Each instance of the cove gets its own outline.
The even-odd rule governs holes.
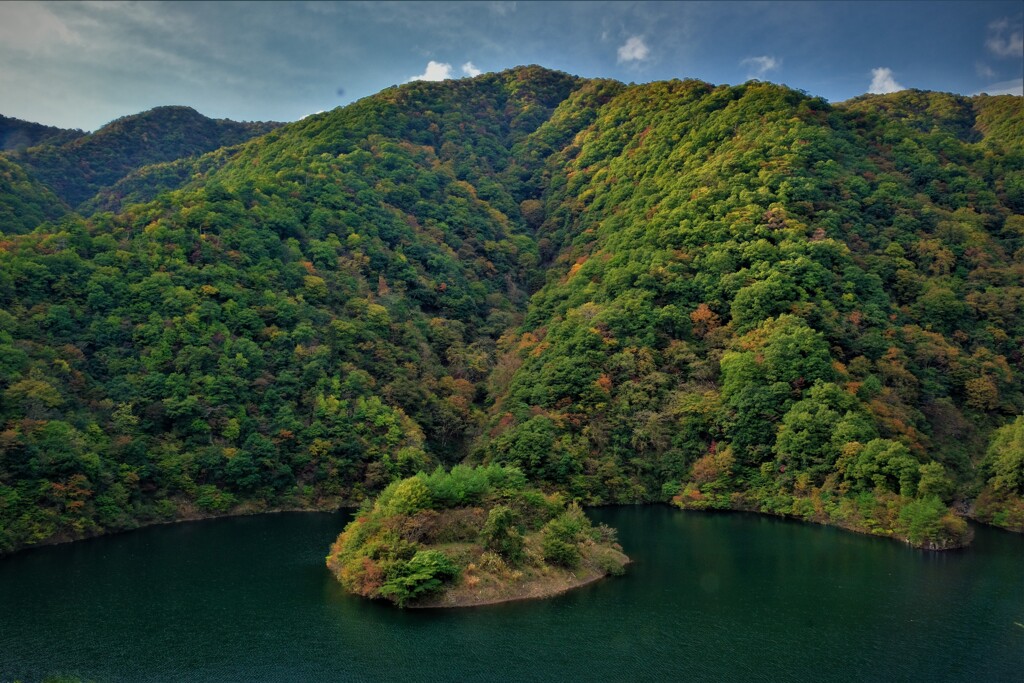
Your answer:
[[[1015,680],[1024,664],[1024,537],[981,526],[966,550],[930,554],[888,540],[750,514],[684,512],[660,506],[591,509],[591,519],[617,527],[623,548],[634,560],[625,577],[608,579],[555,598],[462,610],[403,610],[346,595],[323,565],[328,546],[348,521],[348,514],[288,513],[177,524],[25,552],[0,560],[0,681],[35,681],[49,674],[74,674],[96,681],[407,680],[440,681],[491,680],[813,680],[988,681]]]

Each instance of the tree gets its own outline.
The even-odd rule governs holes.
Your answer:
[[[986,460],[990,465],[992,473],[990,481],[996,490],[1024,495],[1024,416],[1018,416],[1014,421],[995,431],[986,454]]]
[[[6,399],[14,404],[21,405],[25,415],[31,418],[38,419],[46,416],[49,410],[63,405],[64,400],[59,391],[46,380],[35,378],[27,378],[11,384],[5,392]]]
[[[941,540],[943,535],[942,518],[947,512],[947,508],[936,495],[912,501],[902,508],[900,515],[900,521],[906,525],[908,539],[913,543],[919,545],[926,542],[936,542]]]
[[[911,497],[916,491],[918,478],[920,474],[920,464],[903,444],[886,439],[873,439],[864,446],[855,459],[850,462],[845,473],[846,478],[855,481],[860,489],[866,491],[873,487]]]
[[[809,391],[806,398],[793,404],[783,418],[773,450],[781,461],[796,471],[807,471],[817,483],[821,483],[826,475],[831,472],[845,444],[857,442],[864,443],[874,438],[876,434],[869,418],[857,399],[834,384],[818,381]]]
[[[392,600],[401,607],[406,606],[409,602],[442,589],[444,583],[458,578],[460,571],[447,555],[437,550],[420,550],[407,562],[395,564],[388,573],[388,577],[379,590],[380,595]]]
[[[490,509],[488,516],[481,533],[486,548],[501,555],[512,566],[518,565],[523,560],[523,553],[524,541],[521,530],[516,523],[516,513],[510,508],[503,505],[496,505]]]
[[[428,487],[420,478],[412,477],[392,484],[381,494],[379,503],[383,509],[391,513],[412,514],[420,510],[429,508],[432,504],[432,496]]]
[[[738,350],[727,352],[722,359],[722,397],[733,414],[727,430],[739,460],[749,463],[760,463],[767,457],[776,432],[776,425],[794,401],[817,380],[827,381],[834,376],[828,347],[823,337],[798,317],[787,315],[766,322],[737,341]]]

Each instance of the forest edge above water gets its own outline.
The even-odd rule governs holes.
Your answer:
[[[691,80],[632,85],[527,67],[456,81],[408,84],[292,124],[227,124],[173,106],[126,118],[92,134],[28,130],[32,143],[0,156],[0,551],[191,517],[276,509],[330,509],[371,498],[396,480],[457,463],[517,466],[534,486],[585,505],[669,501],[683,508],[756,510],[944,548],[970,540],[964,516],[1018,531],[1024,529],[1024,310],[1024,120],[1019,96],[971,97],[910,91],[836,104],[767,82],[722,87]]]

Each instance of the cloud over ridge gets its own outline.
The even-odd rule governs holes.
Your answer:
[[[1010,19],[1004,18],[989,24],[989,33],[985,46],[994,54],[1000,57],[1024,57],[1024,30],[1018,25],[1011,28]]]
[[[976,94],[1001,95],[1011,95],[1024,96],[1024,79],[1018,78],[991,84],[982,89]]]
[[[631,36],[617,50],[619,63],[644,61],[648,58],[650,51],[642,36]]]
[[[879,94],[884,94],[896,92],[907,88],[896,81],[891,69],[886,67],[879,67],[872,69],[873,78],[868,89],[868,93]]]
[[[782,63],[782,58],[778,59],[772,56],[763,55],[743,59],[739,64],[751,67],[753,75],[762,76],[768,72],[778,69]]]
[[[443,63],[430,60],[427,65],[423,74],[409,78],[408,82],[417,81],[442,81],[452,77],[452,65],[448,63]]]

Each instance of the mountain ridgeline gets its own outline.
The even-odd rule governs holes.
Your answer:
[[[63,129],[0,115],[0,152],[22,151],[28,148],[45,144],[54,145],[61,145],[84,135],[84,131],[73,129]]]
[[[93,133],[70,131],[33,124],[5,117],[0,118],[0,141],[9,161],[18,164],[25,173],[60,199],[49,213],[65,214],[69,206],[90,213],[99,208],[120,208],[121,200],[149,200],[162,190],[176,189],[190,180],[196,171],[191,164],[196,156],[240,143],[274,129],[281,124],[259,122],[249,123],[210,119],[187,107],[167,106],[115,120]],[[0,209],[19,197],[24,201],[25,193],[11,193],[7,186],[0,186]],[[147,169],[145,191],[129,180],[127,188],[120,187],[143,168]],[[174,164],[175,173],[160,169],[165,164]],[[181,172],[179,168],[188,168],[192,173]]]
[[[528,67],[456,81],[407,84],[246,140],[205,134],[168,152],[117,153],[139,140],[128,124],[105,142],[98,133],[58,146],[0,157],[9,192],[26,208],[0,216],[0,551],[195,516],[287,508],[329,508],[366,499],[399,479],[457,463],[515,466],[535,485],[585,504],[672,501],[683,508],[756,509],[941,548],[963,544],[970,536],[962,516],[1024,531],[1024,113],[1019,96],[975,97],[908,91],[836,104],[768,82],[719,87],[693,80],[630,85]]]

